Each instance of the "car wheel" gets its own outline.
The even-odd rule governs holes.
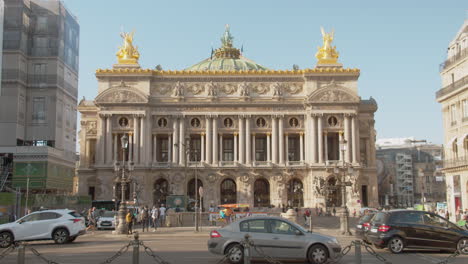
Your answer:
[[[227,258],[230,264],[238,264],[243,263],[244,254],[244,250],[243,247],[238,244],[233,244],[228,247],[225,252],[227,254],[229,254]]]
[[[3,232],[1,233],[0,234],[0,248],[6,248],[10,246],[13,242],[13,237],[11,233],[9,232]]]
[[[398,254],[402,252],[404,248],[404,242],[402,238],[400,237],[394,237],[390,239],[388,243],[388,247],[391,252],[395,254]]]
[[[311,247],[308,252],[308,259],[309,263],[314,264],[322,264],[327,262],[329,257],[328,251],[324,246],[320,245],[315,245]]]
[[[457,244],[457,250],[462,254],[466,254],[464,255],[468,254],[468,238],[463,238],[459,240]]]
[[[54,241],[58,244],[63,244],[69,241],[69,233],[66,229],[62,228],[58,228],[60,229],[55,230],[52,235]]]

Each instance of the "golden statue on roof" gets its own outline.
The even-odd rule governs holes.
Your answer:
[[[336,50],[336,46],[331,47],[331,44],[334,38],[334,31],[333,29],[330,33],[326,33],[323,27],[321,27],[321,31],[323,39],[323,45],[322,47],[318,47],[318,52],[316,53],[316,57],[318,60],[318,64],[338,64],[338,60],[339,54]]]
[[[117,55],[119,65],[120,64],[138,64],[138,60],[140,56],[137,46],[133,46],[133,39],[134,31],[130,33],[123,32],[119,35],[123,38],[124,42],[123,46],[119,47],[119,49],[116,55]]]

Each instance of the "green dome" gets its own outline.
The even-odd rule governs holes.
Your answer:
[[[269,69],[251,60],[246,58],[241,55],[241,51],[233,46],[233,38],[230,33],[228,24],[224,33],[221,39],[222,45],[221,47],[213,51],[211,57],[204,60],[184,70],[193,71],[228,71],[263,70],[267,70]]]
[[[191,71],[208,71],[212,70],[217,71],[229,71],[233,70],[237,71],[248,70],[267,70],[269,69],[257,63],[242,56],[239,56],[239,58],[208,58],[186,69],[186,70]]]

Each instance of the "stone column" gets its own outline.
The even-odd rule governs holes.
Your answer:
[[[359,129],[356,123],[356,115],[353,115],[352,118],[351,126],[352,144],[352,163],[356,163],[360,161],[358,161],[359,153],[359,148],[358,141]]]
[[[87,166],[88,168],[91,164],[91,144],[90,139],[86,139],[85,148],[86,158],[87,164]]]
[[[184,166],[185,166],[186,153],[185,150],[187,142],[186,143],[185,136],[185,118],[183,117],[182,116],[179,120],[179,165]]]
[[[244,163],[245,151],[245,135],[244,122],[244,118],[240,116],[239,119],[239,163],[243,164]]]
[[[206,157],[206,162],[207,164],[211,164],[212,162],[212,122],[210,117],[206,117],[206,141],[205,139],[206,145],[206,149],[205,153]]]
[[[282,115],[279,119],[278,129],[279,131],[279,138],[278,142],[279,146],[279,162],[280,164],[284,164],[285,160],[284,158],[285,154],[284,145],[285,147],[284,140],[284,118]]]
[[[103,164],[105,160],[104,159],[105,135],[105,124],[106,126],[105,120],[105,116],[101,114],[99,116],[99,120],[100,128],[98,132],[97,139],[97,146],[98,146],[96,150],[97,153],[96,158],[97,156],[96,163],[99,164]]]
[[[155,163],[157,162],[157,136],[155,133],[153,136],[152,134],[153,142],[153,147],[152,162]]]
[[[201,140],[201,162],[206,162],[205,149],[206,148],[205,143],[205,134],[203,131],[200,136]]]
[[[219,151],[220,155],[219,156],[219,161],[222,162],[223,160],[223,135],[224,134],[220,133],[219,138],[219,146],[220,144]]]
[[[302,164],[304,161],[304,133],[302,132],[300,132],[300,160]]]
[[[328,159],[328,134],[326,130],[325,133],[324,131],[321,137],[324,138],[324,161],[326,162]],[[340,154],[338,155],[341,155],[341,151],[339,151]]]
[[[118,161],[118,139],[119,141],[118,135],[116,132],[113,136],[114,139],[112,140],[114,141],[113,144],[114,148],[113,149],[113,161]]]
[[[136,114],[134,117],[134,128],[133,147],[133,160],[136,165],[139,161],[139,133],[140,135],[139,128],[139,118]]]
[[[344,117],[344,138],[346,141],[346,148],[344,160],[349,163],[351,159],[350,157],[351,151],[351,138],[350,123],[350,119],[348,114],[345,114]]]
[[[317,141],[318,137],[317,126],[317,117],[314,115],[313,114],[310,120],[311,120],[311,133],[310,137],[311,147],[310,146],[311,154],[311,162],[313,163],[317,163]]]
[[[289,134],[287,133],[285,133],[285,162],[288,166],[289,158]]]
[[[246,130],[245,137],[246,141],[245,145],[246,159],[245,163],[248,165],[252,164],[251,163],[251,158],[252,154],[251,152],[252,148],[251,139],[252,135],[251,134],[251,127],[250,116],[248,116],[245,120],[246,126]]]
[[[151,165],[153,159],[152,156],[152,147],[151,149],[152,143],[151,145],[152,140],[152,136],[153,118],[152,116],[149,112],[146,116],[146,123],[145,128],[146,126],[145,136],[145,140],[144,144],[146,145],[146,154],[147,156],[146,161],[146,165],[149,166]]]
[[[129,161],[133,161],[134,160],[133,157],[134,142],[134,138],[133,133],[129,133],[129,154],[128,159]]]
[[[172,161],[174,164],[178,164],[179,160],[178,157],[179,151],[178,153],[179,145],[179,138],[178,140],[179,132],[178,121],[177,117],[173,117],[173,124],[172,143]]]
[[[252,133],[252,164],[255,164],[256,158],[256,134],[254,133]]]
[[[213,164],[216,166],[218,166],[219,155],[218,140],[219,135],[218,134],[217,117],[214,117],[213,120]]]
[[[271,162],[271,133],[269,132],[267,132],[267,161],[270,162]]]
[[[272,117],[272,163],[276,164],[277,162],[278,164],[278,154],[277,156],[278,148],[277,144],[278,142],[278,132],[277,119],[274,115],[274,117]]]
[[[323,154],[323,128],[322,117],[320,114],[317,118],[317,127],[318,145],[317,143],[318,149],[318,163],[322,164],[323,162],[324,155]]]
[[[172,136],[170,132],[167,136],[168,138],[168,161],[167,161],[169,164],[172,163]]]
[[[106,164],[111,164],[112,162],[112,121],[112,117],[111,115],[107,115],[106,120],[106,155]]]
[[[233,159],[236,164],[238,161],[238,141],[237,143],[238,137],[238,133],[236,132],[234,132],[234,137],[233,135],[234,141],[234,159]]]
[[[140,134],[139,143],[140,155],[139,153],[140,163],[145,165],[147,157],[146,154],[146,150],[149,143],[150,142],[145,142],[145,133],[146,129],[145,118],[147,117],[142,116],[140,119]]]

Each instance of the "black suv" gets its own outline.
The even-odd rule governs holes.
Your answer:
[[[379,212],[375,214],[370,223],[370,227],[365,235],[367,240],[379,248],[388,247],[392,253],[401,253],[404,248],[418,248],[448,250],[453,251],[457,249],[464,254],[468,254],[468,231],[462,229],[450,222],[448,220],[430,212],[410,210],[393,210],[386,212]]]

